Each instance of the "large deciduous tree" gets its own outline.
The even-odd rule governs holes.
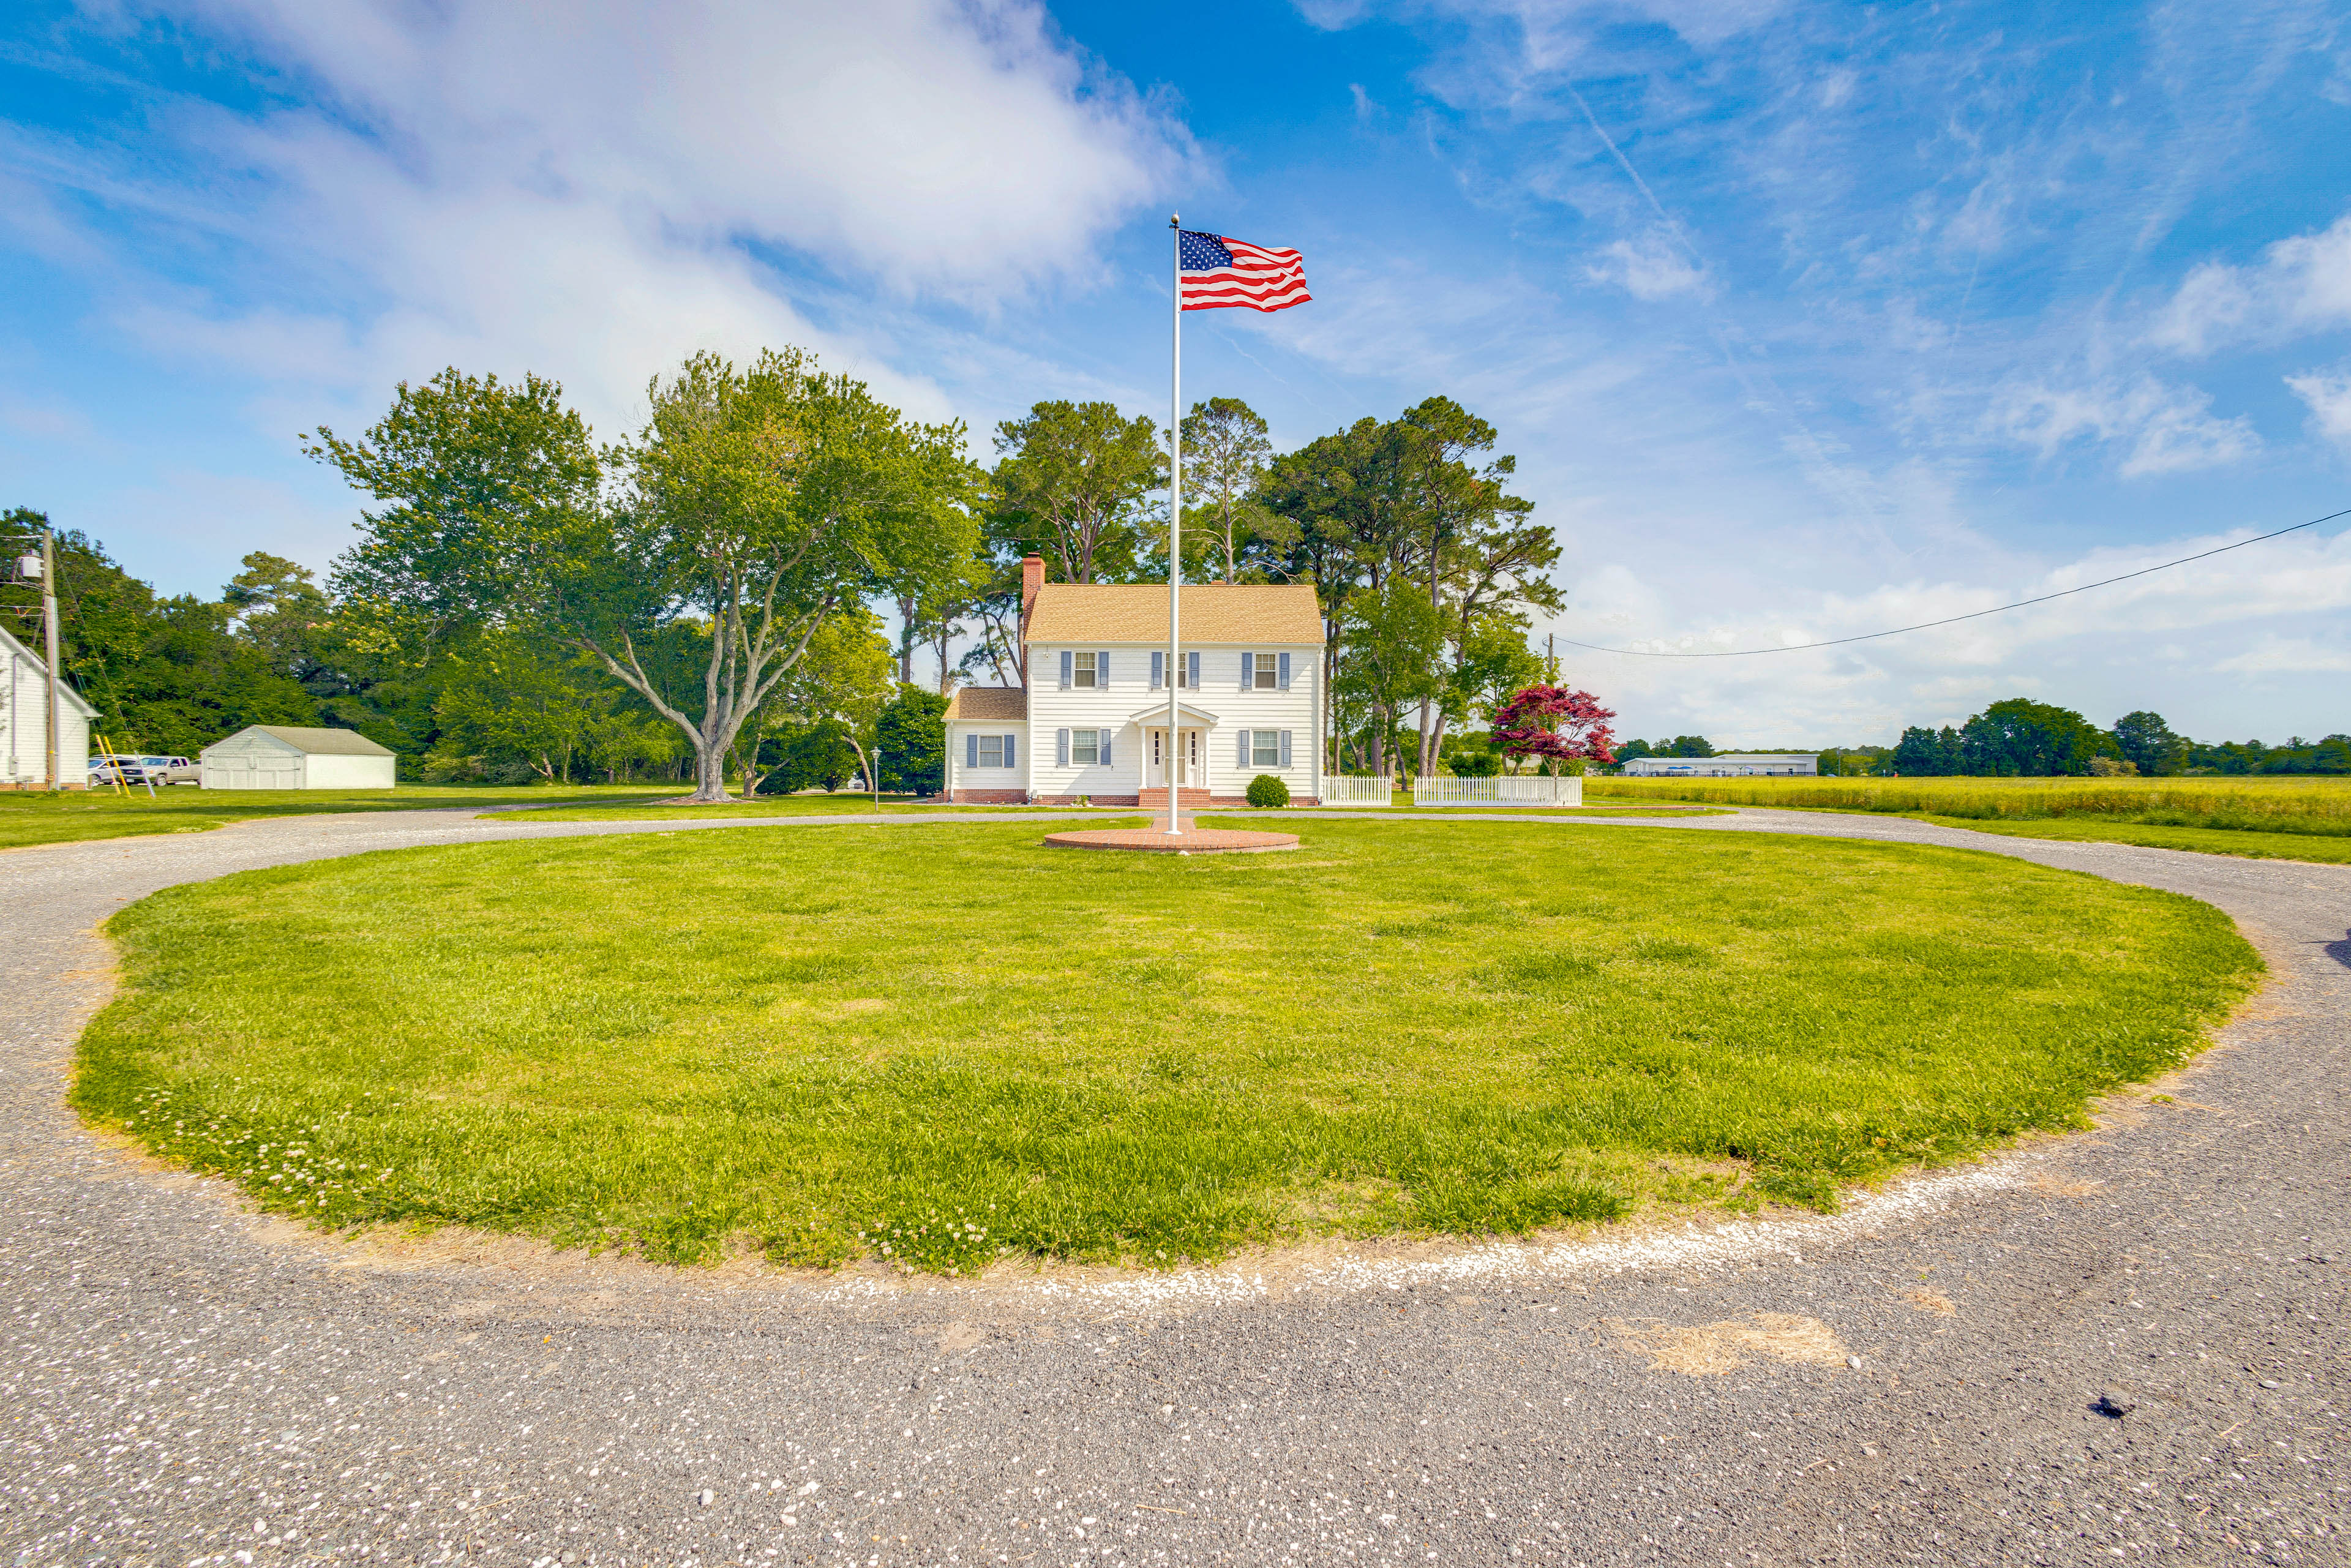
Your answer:
[[[1892,753],[1891,765],[1899,777],[1949,776],[1962,771],[1962,754],[1959,732],[1947,725],[1939,732],[1932,727],[1912,726],[1905,727]]]
[[[1981,776],[2055,776],[2085,774],[2091,758],[2099,753],[2105,737],[2081,714],[2020,697],[1993,704],[1970,720],[1959,734],[1966,772]]]
[[[1267,510],[1259,493],[1270,465],[1272,450],[1267,422],[1240,399],[1216,397],[1194,405],[1182,423],[1186,495],[1194,503],[1186,520],[1187,533],[1201,528],[1212,535],[1222,555],[1223,579],[1228,584],[1238,582],[1243,559],[1255,547],[1277,548],[1293,531],[1284,519]]]
[[[384,506],[363,513],[362,541],[338,564],[337,589],[392,637],[413,643],[494,625],[550,639],[585,653],[681,733],[693,751],[696,801],[725,800],[726,760],[741,733],[832,618],[869,600],[946,575],[974,549],[974,471],[963,457],[961,426],[915,424],[797,350],[765,351],[747,368],[703,352],[648,385],[651,419],[634,441],[601,452],[554,382],[532,374],[515,384],[447,370],[420,387],[401,383],[388,414],[356,442],[321,427],[306,449]],[[645,648],[687,622],[706,633],[697,693],[650,668]]]
[[[2141,774],[2154,775],[2176,771],[2184,760],[2190,743],[2172,731],[2160,715],[2141,709],[2117,718],[2110,733],[2121,758],[2135,764]]]
[[[854,612],[836,616],[819,630],[778,695],[779,706],[795,717],[810,722],[831,722],[852,747],[869,789],[878,789],[879,778],[873,757],[882,714],[896,691],[890,647],[860,606]]]
[[[1416,584],[1396,577],[1378,590],[1361,592],[1348,599],[1343,612],[1343,646],[1333,684],[1336,701],[1357,708],[1371,724],[1367,763],[1374,775],[1388,772],[1388,746],[1403,711],[1413,703],[1431,697],[1442,688],[1445,622],[1437,608],[1428,603]]]
[[[1290,524],[1281,559],[1270,574],[1315,582],[1324,610],[1332,696],[1347,625],[1344,605],[1357,593],[1383,594],[1393,578],[1409,579],[1446,626],[1437,667],[1449,661],[1457,674],[1498,622],[1524,626],[1535,609],[1556,610],[1562,601],[1547,575],[1560,554],[1550,529],[1528,520],[1532,504],[1508,492],[1516,461],[1506,454],[1479,463],[1498,440],[1493,427],[1447,398],[1434,396],[1386,422],[1368,418],[1273,461],[1259,491],[1266,507]],[[1468,674],[1428,684],[1418,706],[1416,766],[1431,771],[1443,749],[1447,724],[1464,709],[1444,694],[1478,682]]]
[[[1036,403],[1027,417],[999,423],[995,444],[1001,457],[992,477],[999,540],[1017,555],[1023,548],[1043,554],[1061,582],[1123,581],[1136,570],[1148,538],[1146,507],[1166,482],[1166,459],[1149,417],[1124,418],[1113,402],[1051,401]]]

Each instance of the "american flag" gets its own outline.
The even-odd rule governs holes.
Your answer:
[[[1311,299],[1304,282],[1301,253],[1293,249],[1271,249],[1224,236],[1192,231],[1179,231],[1179,268],[1181,309],[1189,310],[1247,307],[1265,313],[1283,309]]]

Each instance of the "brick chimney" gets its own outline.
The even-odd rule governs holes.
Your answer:
[[[1031,554],[1022,559],[1021,640],[1025,645],[1035,599],[1044,583],[1044,563],[1040,555]]]

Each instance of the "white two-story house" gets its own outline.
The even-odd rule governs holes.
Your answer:
[[[967,687],[954,693],[946,717],[946,790],[958,803],[1165,805],[1171,770],[1183,805],[1240,804],[1249,780],[1264,773],[1283,779],[1296,803],[1316,803],[1321,790],[1323,628],[1313,587],[1206,584],[1182,588],[1176,731],[1170,737],[1166,585],[1046,584],[1040,557],[1024,560],[1022,632],[1028,683],[1025,687]]]

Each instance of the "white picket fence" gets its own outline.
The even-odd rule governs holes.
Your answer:
[[[1552,777],[1535,775],[1476,778],[1433,777],[1414,779],[1413,800],[1417,807],[1473,807],[1582,806],[1583,779],[1579,776]]]
[[[1326,775],[1322,779],[1320,800],[1323,806],[1356,807],[1387,807],[1393,803],[1394,779],[1388,777],[1356,777]]]

